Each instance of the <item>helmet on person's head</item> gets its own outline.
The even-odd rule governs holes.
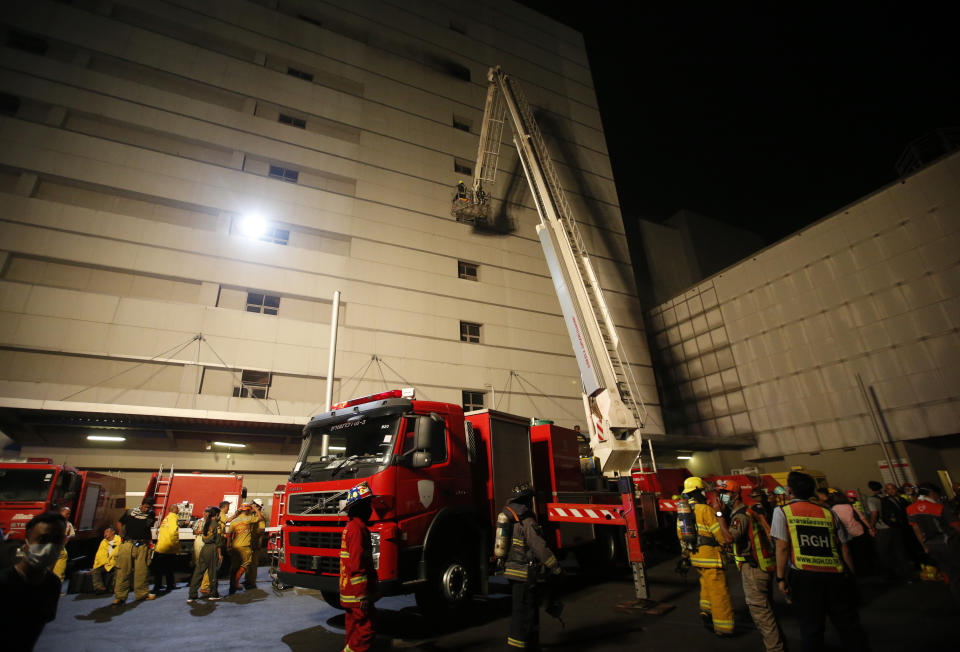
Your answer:
[[[736,494],[740,494],[741,488],[739,482],[735,480],[719,479],[716,483],[717,490],[724,491]]]
[[[264,504],[262,500],[263,499],[256,498],[251,501],[251,503],[257,506],[258,508],[263,509]]]
[[[511,500],[517,501],[532,498],[534,495],[533,487],[526,481],[519,481],[513,487],[511,493]]]
[[[683,493],[688,493],[692,492],[696,490],[703,490],[704,486],[703,481],[700,477],[692,476],[685,479],[683,486]]]
[[[849,500],[854,501],[858,498],[856,490],[850,489],[852,490],[848,490],[844,493]]]
[[[371,499],[373,496],[372,492],[367,482],[363,481],[350,489],[345,500],[344,508],[347,509],[364,500]]]

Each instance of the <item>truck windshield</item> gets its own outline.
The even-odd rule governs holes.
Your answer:
[[[394,415],[363,416],[313,431],[309,441],[300,460],[303,466],[321,464],[326,468],[334,469],[351,457],[359,463],[374,463],[379,466],[389,462],[394,446],[401,415]],[[326,457],[321,453],[323,434],[329,434],[329,444]]]
[[[0,501],[25,501],[34,502],[47,500],[55,474],[53,470],[35,469],[16,469],[0,468]]]

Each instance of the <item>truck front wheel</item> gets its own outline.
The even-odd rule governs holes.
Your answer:
[[[429,617],[451,617],[462,611],[469,602],[473,591],[472,579],[475,575],[464,560],[458,555],[452,553],[435,565],[429,575],[427,585],[417,591],[415,596],[418,607]]]

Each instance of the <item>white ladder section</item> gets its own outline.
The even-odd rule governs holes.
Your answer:
[[[537,155],[577,262],[578,270],[590,300],[590,305],[606,346],[608,357],[614,369],[617,382],[617,390],[626,406],[631,410],[638,424],[642,427],[646,420],[647,412],[636,380],[632,372],[625,348],[619,338],[605,301],[602,290],[592,265],[582,236],[568,204],[550,155],[529,105],[520,88],[508,76],[501,74],[501,83],[509,84],[509,89],[516,101],[524,124]],[[491,101],[488,93],[488,103]]]
[[[169,470],[167,479],[163,479],[163,466],[161,465],[157,474],[157,482],[155,483],[153,496],[154,500],[154,509],[158,523],[165,517],[174,471],[172,465]]]

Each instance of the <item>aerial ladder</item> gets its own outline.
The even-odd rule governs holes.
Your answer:
[[[491,68],[472,186],[466,193],[459,191],[452,210],[459,218],[461,213],[473,220],[485,220],[489,203],[484,183],[491,187],[496,181],[504,125],[509,122],[517,152],[540,218],[537,231],[560,304],[566,326],[576,357],[582,382],[583,402],[593,455],[599,459],[602,472],[609,477],[628,475],[643,451],[641,433],[647,414],[636,380],[631,370],[625,347],[618,335],[585,243],[529,104],[513,79],[496,66]]]
[[[471,189],[459,187],[452,211],[459,221],[479,223],[486,219],[490,200],[483,183],[492,188],[497,176],[504,125],[509,123],[514,143],[540,219],[537,231],[577,361],[582,383],[582,397],[592,450],[604,475],[617,480],[623,504],[616,512],[616,522],[625,526],[626,549],[633,573],[638,608],[657,613],[673,607],[649,601],[643,553],[640,542],[641,530],[655,528],[656,519],[643,519],[630,475],[643,450],[642,430],[647,414],[623,341],[619,338],[583,237],[566,196],[544,140],[528,102],[514,80],[495,65],[488,73],[488,87]],[[546,505],[549,521],[602,524],[614,522],[572,505],[553,503]],[[655,465],[650,447],[651,465]]]

